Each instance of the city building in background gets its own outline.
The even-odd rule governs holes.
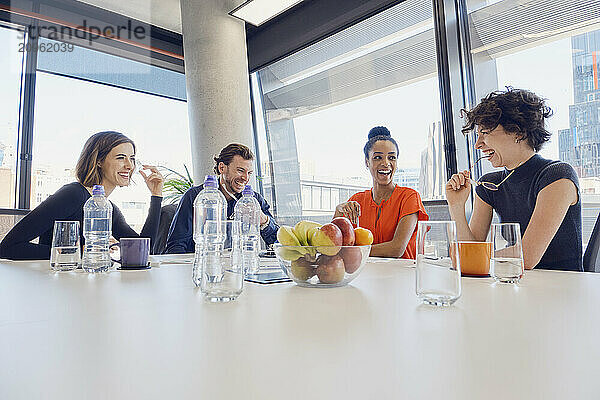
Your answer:
[[[419,191],[420,179],[420,172],[419,168],[398,168],[395,173],[393,179],[394,183],[400,186],[412,188],[413,189]]]
[[[571,37],[572,51],[574,103],[569,106],[569,129],[563,129],[559,131],[559,155],[560,159],[572,165],[579,175],[582,198],[582,226],[584,242],[589,238],[600,209],[600,59],[600,29]]]
[[[427,147],[421,153],[421,166],[420,173],[418,177],[418,188],[416,188],[420,193],[422,198],[427,199],[443,199],[445,195],[445,185],[446,181],[445,170],[445,158],[443,146],[443,135],[441,121],[437,121],[430,126],[428,132]]]
[[[0,208],[10,208],[14,207],[15,201],[15,192],[13,189],[15,178],[16,154],[14,146],[5,144],[0,140]]]
[[[47,165],[41,165],[32,172],[32,188],[30,202],[31,208],[35,208],[64,185],[69,183],[75,181],[75,170],[68,168],[62,169]]]
[[[600,150],[600,30],[594,31],[572,37],[572,45],[574,104],[569,106],[569,129],[559,130],[559,145],[560,159],[572,165],[576,170],[581,180],[584,193],[600,193]]]

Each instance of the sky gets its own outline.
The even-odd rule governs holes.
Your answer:
[[[133,140],[136,145],[136,157],[144,163],[165,166],[183,173],[185,163],[191,171],[191,148],[188,130],[187,103],[103,85],[93,85],[83,81],[38,72],[37,79],[34,133],[34,156],[33,169],[38,165],[49,165],[71,168],[75,165],[80,152],[87,138],[95,132],[113,130],[121,132]],[[143,182],[143,178],[137,177],[137,184],[117,191],[110,197],[116,200],[126,199],[142,201],[148,200],[149,193]]]
[[[369,178],[368,172],[364,166],[362,149],[370,128],[377,125],[387,126],[399,144],[398,168],[419,168],[421,151],[425,148],[429,126],[441,119],[437,76],[415,83],[339,105],[296,118],[294,122],[300,160],[314,165],[315,175],[330,176],[358,176]],[[570,37],[518,52],[497,59],[498,88],[509,86],[530,90],[547,99],[555,114],[548,121],[547,129],[552,132],[552,139],[540,153],[547,158],[558,159],[558,130],[569,128],[569,106],[573,101],[571,45]]]
[[[548,104],[554,112],[553,116],[549,118],[547,128],[552,134],[550,142],[542,149],[541,154],[548,158],[558,159],[558,130],[569,128],[569,105],[573,104],[574,98],[573,89],[571,43],[571,38],[565,38],[557,41],[502,57],[497,59],[498,79],[499,87],[502,88],[509,85],[518,88],[527,89],[547,99]]]
[[[433,77],[407,86],[397,88],[296,118],[294,122],[298,146],[299,160],[311,160],[315,165],[315,175],[332,176],[338,175],[370,177],[364,163],[363,147],[366,141],[368,132],[373,126],[382,125],[387,127],[399,144],[400,152],[398,159],[398,168],[418,168],[420,164],[421,151],[426,145],[428,129],[432,123],[441,119],[437,79]]]
[[[73,169],[85,142],[93,133],[106,130],[114,130],[124,133],[135,142],[137,149],[137,158],[148,164],[161,165],[183,172],[185,163],[191,171],[191,158],[187,111],[187,103],[113,87],[37,72],[33,153],[33,169],[50,166],[54,170]],[[16,145],[16,141],[21,55],[18,51],[18,33],[0,28],[0,71],[8,71],[8,79],[0,80],[0,110],[8,111],[0,118],[0,141],[6,144]],[[115,191],[111,198],[115,201],[149,201],[149,192],[139,175],[132,186]]]
[[[0,141],[6,144],[9,143],[16,144],[15,132],[18,124],[18,112],[22,53],[18,53],[18,32],[4,29],[0,29],[0,70],[4,79],[0,79],[0,110],[2,110],[0,117]]]

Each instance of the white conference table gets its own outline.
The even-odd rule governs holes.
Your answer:
[[[290,283],[265,285],[247,284],[238,300],[225,304],[207,304],[191,281],[191,264],[165,264],[147,271],[114,272],[95,276],[79,272],[51,273],[48,262],[0,262],[0,399],[437,399],[600,399],[600,274],[529,271],[518,286],[494,284],[490,278],[463,278],[463,295],[452,307],[440,308],[420,304],[414,290],[414,269],[409,261],[371,261],[350,286],[333,289],[306,289]]]

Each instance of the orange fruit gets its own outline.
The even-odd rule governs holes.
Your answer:
[[[373,235],[371,231],[365,228],[364,228],[359,227],[354,229],[355,237],[355,245],[369,245],[373,243],[374,239]]]

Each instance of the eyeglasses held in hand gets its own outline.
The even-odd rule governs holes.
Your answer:
[[[500,182],[496,184],[496,183],[485,181],[476,181],[470,178],[469,179],[472,184],[479,185],[483,186],[486,189],[493,191],[499,190],[500,185],[504,183],[514,172],[522,163],[521,162]],[[489,158],[488,154],[478,158],[473,164],[470,169],[471,175],[473,174],[473,169],[475,165],[483,159]]]

